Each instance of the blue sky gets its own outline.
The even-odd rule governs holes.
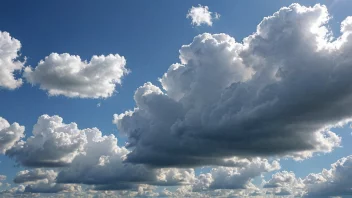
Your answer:
[[[94,99],[90,98],[72,98],[61,95],[57,96],[49,96],[47,91],[39,89],[38,85],[33,86],[25,80],[22,86],[14,90],[0,89],[0,116],[6,119],[10,124],[16,122],[25,127],[25,137],[31,136],[33,127],[37,122],[38,117],[44,114],[61,116],[66,124],[73,122],[77,123],[79,129],[91,128],[96,127],[105,135],[114,134],[118,139],[118,145],[123,147],[128,139],[125,135],[121,135],[113,121],[113,114],[120,114],[135,107],[134,94],[137,88],[148,82],[161,87],[158,78],[162,77],[171,64],[180,62],[179,58],[181,46],[191,43],[195,36],[207,32],[211,34],[225,33],[234,38],[238,42],[255,32],[257,26],[266,16],[270,16],[281,8],[296,2],[304,6],[313,6],[317,3],[325,4],[332,18],[328,24],[335,37],[340,36],[340,24],[347,16],[352,15],[351,9],[352,3],[346,0],[324,1],[232,1],[228,0],[222,1],[195,0],[181,1],[164,1],[160,0],[150,1],[105,1],[101,2],[85,1],[25,1],[14,0],[1,2],[0,11],[0,31],[9,32],[12,37],[20,41],[22,46],[20,52],[22,60],[26,56],[25,66],[35,67],[40,61],[53,52],[60,54],[67,53],[80,56],[82,60],[90,60],[93,55],[99,55],[118,54],[125,57],[127,62],[126,67],[131,71],[128,75],[122,76],[122,85],[117,85],[114,93],[111,97]],[[351,130],[348,125],[342,128],[331,129],[342,138],[341,146],[326,154],[317,154],[313,157],[299,162],[289,159],[280,159],[281,170],[293,171],[297,177],[304,177],[311,173],[318,173],[324,168],[329,169],[331,164],[342,158],[351,154]],[[216,12],[221,15],[219,19],[214,19],[212,27],[205,24],[197,26],[191,24],[191,19],[185,17],[192,6],[198,6],[198,4],[209,7],[210,12]],[[15,166],[14,160],[5,155],[0,155],[0,175],[7,175],[6,181],[14,185],[12,181],[18,171],[28,168],[24,166]],[[265,174],[265,179],[269,180],[275,171]],[[22,72],[15,72],[16,77],[21,77]],[[6,186],[1,186],[0,189],[5,190]]]

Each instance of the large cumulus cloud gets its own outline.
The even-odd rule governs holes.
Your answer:
[[[7,120],[3,119],[5,118],[0,117],[0,154],[4,154],[6,150],[7,150],[13,147],[17,141],[19,141],[23,136],[24,138],[24,133],[25,127],[23,126],[21,126],[17,123],[16,122],[10,125]]]
[[[18,78],[15,77],[15,72],[18,71],[22,70],[23,66],[24,63],[18,60],[19,56],[19,52],[21,47],[21,45],[20,41],[10,36],[11,35],[7,32],[1,32],[0,30],[0,88],[13,89],[20,87],[22,84],[22,79]]]
[[[195,37],[191,44],[182,46],[180,50],[180,63],[172,65],[160,80],[163,90],[148,82],[136,90],[134,98],[137,107],[133,110],[114,116],[114,121],[120,131],[129,137],[129,146],[134,149],[127,157],[127,161],[134,163],[141,163],[157,166],[191,166],[211,163],[225,157],[236,156],[267,156],[271,155],[290,156],[299,159],[310,157],[315,152],[330,152],[341,143],[340,137],[328,130],[334,125],[349,122],[352,116],[351,102],[352,94],[352,60],[350,56],[352,49],[352,20],[348,18],[342,22],[341,36],[332,41],[327,26],[330,17],[325,6],[304,7],[298,4],[292,4],[291,6],[282,8],[271,16],[264,18],[257,28],[256,32],[244,39],[241,44],[227,34],[203,34]]]
[[[48,91],[49,95],[55,96],[56,95],[63,95],[69,97],[94,98],[106,98],[112,96],[115,90],[116,85],[121,83],[122,77],[128,73],[128,70],[125,68],[126,62],[125,58],[117,54],[113,55],[113,54],[97,56],[93,56],[90,61],[82,61],[80,57],[78,56],[71,55],[67,53],[62,54],[52,53],[43,60],[41,60],[35,68],[26,67],[24,75],[28,82],[34,85],[39,84],[41,89]]]

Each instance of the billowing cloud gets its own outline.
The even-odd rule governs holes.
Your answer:
[[[269,194],[282,195],[291,195],[297,197],[332,197],[336,196],[352,195],[352,182],[350,178],[352,177],[352,155],[345,157],[340,159],[336,162],[332,164],[330,169],[324,169],[319,173],[312,173],[302,179],[301,178],[297,178],[293,172],[282,171],[274,174],[270,180],[264,183],[263,188],[268,189],[274,189],[266,192]]]
[[[350,55],[352,51],[352,33],[351,28],[352,20],[348,18],[342,22],[341,36],[332,41],[327,26],[330,17],[325,6],[304,7],[298,4],[292,4],[291,6],[282,8],[271,16],[264,18],[257,28],[256,32],[244,39],[241,44],[227,34],[203,34],[195,37],[191,44],[182,46],[180,50],[180,63],[173,64],[161,78],[162,89],[150,83],[146,83],[135,91],[134,99],[136,103],[136,109],[114,116],[114,121],[120,131],[128,136],[132,152],[127,155],[127,162],[148,164],[154,166],[192,166],[210,163],[230,156],[289,156],[300,159],[310,157],[316,152],[330,152],[340,145],[341,138],[329,130],[332,126],[349,122],[352,116],[352,77],[352,59]]]
[[[178,169],[174,168],[162,169],[155,169],[142,165],[138,165],[125,163],[126,156],[130,151],[123,147],[119,147],[117,143],[117,138],[112,134],[108,135],[104,135],[96,128],[79,129],[76,123],[65,124],[62,118],[58,116],[41,115],[33,128],[33,135],[26,139],[18,142],[6,151],[6,155],[12,158],[21,165],[28,167],[61,168],[57,171],[42,169],[37,169],[20,171],[15,177],[14,182],[28,184],[25,189],[25,192],[58,192],[65,191],[73,186],[62,184],[81,184],[96,185],[93,189],[98,190],[137,189],[143,184],[167,186],[182,185],[191,185],[195,179],[195,174],[194,169]],[[236,160],[228,159],[227,164],[234,164]],[[237,160],[239,164],[244,162]]]
[[[18,78],[15,77],[15,72],[18,71],[22,70],[23,66],[24,63],[18,60],[19,56],[19,52],[21,47],[21,45],[20,41],[10,36],[11,35],[7,32],[1,32],[0,30],[0,88],[13,89],[20,87],[22,84],[22,79]]]
[[[285,171],[276,173],[267,181],[256,187],[253,179],[281,168],[275,157],[289,157],[300,160],[311,157],[318,152],[327,153],[339,146],[342,138],[330,130],[335,126],[341,126],[351,121],[352,73],[352,16],[341,22],[341,36],[333,40],[327,26],[329,15],[325,6],[305,7],[294,3],[263,19],[255,32],[240,42],[225,34],[202,34],[195,37],[192,43],[182,46],[180,53],[180,63],[173,64],[160,79],[161,88],[147,82],[137,89],[134,96],[136,106],[133,110],[114,115],[114,120],[120,132],[128,136],[127,147],[118,146],[118,139],[113,135],[104,135],[98,128],[79,129],[76,123],[65,124],[60,116],[41,115],[29,138],[23,139],[24,128],[16,123],[11,125],[4,119],[0,117],[0,152],[4,153],[25,167],[42,167],[18,172],[13,181],[17,186],[0,192],[4,196],[20,193],[42,196],[38,193],[67,193],[71,196],[128,197],[134,196],[141,197],[236,197],[259,196],[321,197],[351,195],[352,155],[342,158],[320,173],[313,173],[302,179],[296,177],[294,173]],[[126,73],[124,58],[117,55],[94,56],[90,62],[68,54],[51,54],[34,69],[26,68],[25,77],[33,84],[38,84],[51,95],[97,98],[111,96],[120,80]],[[210,165],[212,170],[199,174],[194,168]],[[117,78],[110,76],[112,70],[116,71],[119,64],[122,74]],[[110,72],[101,71],[100,67],[107,67]],[[87,188],[87,192],[82,192],[82,185]],[[164,190],[160,191],[157,186],[163,186]],[[105,85],[111,85],[107,92]],[[0,174],[0,181],[5,179]]]
[[[129,71],[125,68],[126,62],[125,58],[117,54],[113,55],[113,54],[97,56],[93,56],[90,61],[82,61],[80,57],[78,56],[71,55],[67,53],[62,54],[52,53],[43,60],[40,61],[37,66],[33,69],[29,67],[25,67],[24,77],[33,85],[39,84],[40,88],[48,91],[49,96],[63,95],[69,97],[92,98],[106,98],[112,96],[115,90],[116,85],[122,83],[122,77],[126,75]]]
[[[60,171],[57,180],[60,183],[73,183],[96,184],[113,184],[118,181],[129,182],[139,181],[140,182],[147,181],[153,179],[155,176],[151,170],[142,165],[138,165],[124,164],[123,162],[125,155],[129,152],[126,148],[117,146],[117,139],[114,135],[104,136],[102,134],[99,130],[95,129],[85,130],[86,142],[81,153],[75,157],[70,166]]]
[[[83,130],[79,130],[76,123],[65,124],[60,116],[55,116],[41,115],[33,128],[33,136],[29,137],[26,141],[21,141],[6,152],[8,156],[15,159],[19,163],[25,166],[32,167],[58,167],[68,165],[78,153],[82,150],[86,140]]]
[[[156,185],[170,186],[175,185],[185,185],[193,183],[195,176],[194,169],[152,169],[143,165],[135,165],[124,162],[126,156],[129,152],[126,148],[117,146],[117,138],[113,135],[103,136],[101,132],[97,130],[89,130],[87,129],[84,131],[87,138],[87,141],[81,153],[75,157],[70,166],[61,170],[57,178],[57,182],[62,183],[73,183],[94,184],[96,190],[109,190],[136,189],[139,187],[135,184],[142,183]]]
[[[330,169],[323,169],[322,173],[315,174],[311,174],[306,177],[304,181],[306,185],[307,189],[307,197],[320,197],[352,195],[352,155],[345,157],[340,159],[336,162],[332,164]]]
[[[197,7],[191,6],[193,7],[189,10],[187,15],[186,16],[187,18],[191,18],[192,22],[192,25],[199,26],[205,24],[209,26],[212,26],[213,22],[214,19],[218,19],[220,18],[220,14],[210,12],[208,6],[206,6],[198,5]]]
[[[25,127],[23,126],[21,126],[17,123],[16,122],[10,125],[7,120],[3,119],[5,118],[0,117],[0,154],[4,154],[6,150],[10,149],[18,141],[23,137],[24,137],[24,133]]]
[[[258,159],[254,159],[248,164],[246,166],[233,168],[229,167],[221,167],[213,168],[210,173],[200,174],[195,182],[193,186],[193,191],[202,191],[218,189],[243,189],[254,188],[254,186],[251,182],[252,179],[265,173],[277,170],[281,168],[277,160],[270,163],[265,159],[256,158]]]
[[[303,195],[305,188],[304,180],[300,178],[296,178],[295,174],[293,172],[281,171],[283,172],[278,172],[273,175],[271,179],[263,184],[263,188],[272,188],[273,190],[273,194],[278,195],[293,195],[299,197]]]

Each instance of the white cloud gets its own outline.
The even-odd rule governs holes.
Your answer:
[[[24,137],[24,133],[25,127],[23,126],[21,126],[17,123],[13,123],[11,126],[8,122],[8,121],[1,117],[0,118],[0,154],[4,154],[8,149],[12,148],[13,145],[23,137]]]
[[[117,138],[112,134],[105,136],[96,128],[79,129],[76,123],[65,124],[60,116],[55,116],[41,115],[32,130],[33,135],[26,139],[18,142],[6,151],[6,155],[14,159],[20,164],[27,167],[60,168],[58,174],[56,171],[43,169],[36,169],[20,171],[15,178],[13,182],[28,184],[25,188],[25,192],[55,192],[66,191],[66,188],[76,188],[71,186],[61,185],[67,183],[81,183],[90,185],[94,185],[96,190],[139,189],[141,184],[160,185],[164,186],[183,185],[191,185],[195,179],[195,174],[193,169],[156,169],[142,165],[136,165],[123,162],[129,152],[125,147],[119,147],[117,143]]]
[[[280,165],[276,160],[270,163],[265,159],[256,158],[251,160],[250,163],[242,167],[231,168],[229,167],[221,167],[213,168],[210,173],[202,174],[198,176],[197,180],[193,186],[193,191],[199,191],[219,189],[244,189],[255,188],[251,182],[254,178],[263,174],[264,173],[274,171],[280,169]]]
[[[85,135],[83,130],[79,130],[76,123],[65,124],[60,116],[53,116],[43,115],[39,117],[37,122],[33,128],[33,136],[31,136],[25,141],[21,141],[6,152],[7,155],[15,159],[19,163],[25,166],[35,167],[58,166],[63,166],[68,165],[79,152],[81,152],[86,141]]]
[[[304,181],[307,187],[307,197],[322,197],[333,196],[352,195],[352,155],[345,157],[340,159],[336,162],[332,164],[330,170],[324,169],[321,173],[315,174],[311,174],[306,177]]]
[[[330,169],[324,169],[319,173],[311,173],[303,179],[297,178],[293,172],[282,171],[282,172],[275,173],[269,181],[263,183],[263,187],[267,189],[274,189],[266,192],[269,194],[274,194],[278,195],[287,194],[297,197],[328,197],[350,195],[352,194],[352,183],[351,179],[352,175],[352,156],[348,156],[340,159],[336,162],[332,164]]]
[[[214,19],[218,19],[220,18],[220,14],[210,12],[208,6],[197,5],[199,6],[197,7],[193,7],[188,11],[187,18],[191,18],[192,22],[192,25],[199,26],[200,26],[203,24],[205,24],[209,26],[212,26],[213,22]]]
[[[22,70],[23,66],[24,63],[18,60],[19,56],[19,52],[21,47],[21,45],[20,41],[10,36],[11,35],[7,32],[1,32],[0,30],[0,88],[13,89],[20,87],[22,84],[22,79],[16,79],[14,72]]]
[[[114,121],[120,131],[129,137],[128,142],[133,151],[127,155],[127,162],[148,164],[161,167],[178,166],[177,167],[213,164],[221,159],[233,156],[288,156],[298,159],[305,159],[318,152],[328,153],[340,145],[341,138],[329,130],[333,126],[352,121],[352,77],[352,59],[349,55],[352,51],[352,32],[348,28],[351,20],[342,21],[341,36],[333,41],[329,40],[332,33],[328,31],[327,24],[330,17],[326,7],[322,5],[307,7],[295,3],[290,6],[282,8],[271,16],[265,17],[257,27],[257,31],[240,42],[225,34],[204,34],[196,36],[191,44],[182,46],[180,50],[180,63],[173,64],[161,78],[162,89],[150,83],[145,84],[137,89],[134,97],[136,109],[114,116]]]
[[[305,186],[304,181],[300,178],[296,178],[295,174],[293,172],[281,171],[283,172],[279,172],[275,173],[269,181],[264,181],[263,186],[263,188],[267,188],[268,189],[272,188],[275,189],[271,192],[276,195],[283,195],[283,194],[296,196],[299,197],[303,195],[304,194]]]
[[[119,181],[129,182],[136,181],[148,181],[154,178],[152,171],[142,165],[138,165],[124,164],[123,162],[125,155],[129,152],[126,148],[117,146],[117,139],[114,135],[104,136],[102,134],[98,129],[87,129],[83,132],[86,138],[86,142],[82,149],[81,153],[75,157],[69,167],[63,169],[59,173],[57,180],[60,183],[74,183],[97,184],[107,185],[116,183]]]
[[[135,189],[139,186],[135,183],[143,183],[147,184],[168,186],[173,185],[184,185],[193,183],[195,176],[193,169],[152,169],[142,165],[135,165],[123,162],[129,152],[126,148],[117,146],[117,138],[113,135],[103,136],[101,132],[97,130],[92,130],[86,129],[84,131],[87,138],[87,142],[84,146],[83,151],[75,157],[70,166],[61,170],[56,180],[61,183],[75,183],[94,184],[98,186],[95,189],[103,190],[127,188]]]
[[[116,85],[122,83],[122,77],[129,73],[128,69],[125,68],[126,62],[125,58],[116,54],[115,55],[111,54],[106,56],[103,55],[99,56],[93,56],[90,61],[82,61],[80,57],[78,56],[71,55],[67,53],[62,54],[52,53],[43,60],[40,61],[37,66],[33,69],[29,67],[25,67],[24,77],[33,85],[39,84],[41,89],[47,90],[49,95],[52,96],[63,95],[69,97],[92,98],[106,98],[111,96],[115,91]]]

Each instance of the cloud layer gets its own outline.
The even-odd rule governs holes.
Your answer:
[[[19,56],[19,52],[21,47],[21,45],[20,41],[10,36],[11,35],[7,32],[1,32],[0,30],[0,88],[10,89],[14,89],[20,87],[22,84],[22,79],[18,78],[15,77],[15,72],[18,71],[22,70],[23,66],[24,63],[18,60]]]
[[[113,54],[97,56],[93,56],[90,61],[82,61],[80,57],[78,56],[71,55],[67,53],[62,54],[52,53],[43,60],[40,61],[37,66],[33,69],[29,67],[25,67],[24,77],[33,85],[39,84],[40,88],[47,91],[50,96],[63,95],[69,97],[92,98],[106,98],[112,96],[115,90],[116,85],[121,83],[122,77],[128,74],[128,70],[125,68],[126,62],[125,58],[117,54],[113,55]]]

